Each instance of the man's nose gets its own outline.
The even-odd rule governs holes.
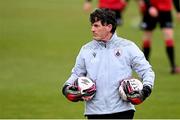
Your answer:
[[[91,28],[92,33],[93,32],[95,31],[94,26],[91,27]]]

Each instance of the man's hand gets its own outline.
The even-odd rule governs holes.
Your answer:
[[[76,101],[82,100],[82,96],[80,91],[79,91],[77,86],[73,85],[66,85],[64,86],[62,91],[64,95],[65,95],[67,99],[73,102],[78,102]]]
[[[96,92],[96,86],[94,85],[85,91],[83,92],[86,94],[83,94],[82,98],[84,101],[88,101],[92,99],[94,96]]]
[[[154,7],[152,5],[149,9],[149,14],[153,17],[157,17],[158,15],[158,10]]]
[[[143,102],[144,100],[144,98],[142,90],[138,91],[135,91],[131,93],[127,94],[127,98],[132,104],[137,105]]]
[[[127,98],[132,104],[137,105],[142,103],[151,93],[151,87],[147,85],[144,85],[142,90],[137,91],[133,91],[130,84],[126,83],[128,84],[126,84],[122,87],[124,87],[124,90],[126,94]]]

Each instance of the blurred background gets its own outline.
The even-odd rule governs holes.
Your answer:
[[[70,102],[62,95],[61,90],[62,85],[66,81],[70,74],[76,58],[81,46],[91,40],[91,36],[89,18],[89,14],[83,11],[83,0],[0,0],[0,118],[57,118],[61,119],[70,118],[79,118],[84,119],[83,113],[84,109],[84,103],[82,102],[74,103]],[[153,48],[150,61],[156,74],[156,79],[154,89],[152,95],[143,104],[136,106],[137,110],[135,114],[136,119],[144,118],[151,119],[180,118],[180,75],[171,75],[170,72],[169,65],[165,51],[164,42],[159,28],[158,26],[154,33]],[[132,0],[126,9],[123,14],[124,24],[117,29],[117,34],[122,37],[132,40],[141,48],[141,42],[142,32],[139,28],[138,25],[141,19],[136,2]],[[180,50],[180,36],[179,32],[180,28],[180,24],[174,19],[175,29],[176,59],[177,62],[180,66],[180,55],[178,55]],[[97,0],[93,0],[94,7],[96,7]]]

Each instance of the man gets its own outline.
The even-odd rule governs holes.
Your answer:
[[[151,52],[152,34],[154,33],[152,33],[155,28],[157,23],[159,23],[164,36],[165,43],[167,55],[170,63],[171,69],[171,73],[173,74],[180,73],[180,68],[176,66],[175,59],[174,51],[174,47],[173,28],[173,23],[171,11],[172,9],[172,4],[174,2],[175,7],[177,11],[177,17],[179,21],[180,19],[180,5],[179,0],[175,0],[172,2],[172,0],[144,0],[144,4],[145,6],[143,8],[143,19],[141,25],[142,29],[144,30],[143,41],[143,51],[147,60],[149,60],[150,50]]]
[[[116,20],[118,25],[122,25],[123,22],[122,17],[122,13],[125,8],[127,4],[127,1],[129,0],[98,0],[98,7],[101,8],[106,8],[110,9],[115,12],[116,16]],[[92,8],[92,3],[91,5],[92,0],[85,0],[84,6],[83,7],[85,11],[90,11]]]
[[[150,64],[145,58],[143,53],[134,43],[130,41],[117,36],[115,32],[116,28],[116,23],[115,16],[114,12],[108,9],[97,9],[90,14],[91,29],[93,40],[82,47],[78,56],[77,57],[75,65],[69,78],[65,83],[63,87],[63,93],[69,100],[74,101],[82,100],[83,99],[79,93],[74,85],[74,82],[78,77],[85,76],[93,80],[96,84],[96,93],[94,97],[89,101],[85,101],[85,115],[89,119],[133,119],[135,109],[134,105],[130,101],[134,99],[128,98],[129,101],[123,101],[120,96],[118,89],[121,81],[128,78],[132,77],[132,70],[136,71],[140,78],[143,82],[143,89],[139,92],[132,94],[138,98],[138,101],[143,102],[150,94],[152,88],[154,84],[154,78],[155,76]],[[74,93],[72,92],[74,89]]]

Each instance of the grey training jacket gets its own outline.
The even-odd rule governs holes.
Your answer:
[[[108,114],[126,111],[129,110],[135,110],[134,106],[130,102],[126,102],[122,100],[120,96],[118,91],[120,83],[123,79],[131,78],[133,69],[138,75],[142,82],[147,85],[152,86],[154,85],[154,81],[155,75],[149,63],[145,58],[141,50],[131,41],[118,37],[115,33],[109,41],[105,43],[100,41],[93,40],[82,47],[77,57],[75,65],[73,69],[72,68],[72,73],[68,80],[64,84],[72,84],[78,77],[82,76],[86,76],[90,78],[95,81],[96,85],[96,90],[97,88],[96,94],[93,99],[85,103],[85,115],[98,114]]]

